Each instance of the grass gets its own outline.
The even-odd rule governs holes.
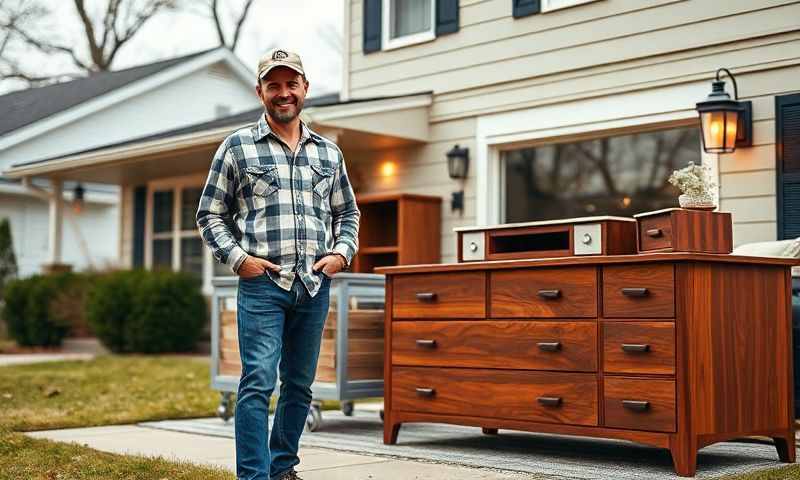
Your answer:
[[[36,439],[0,428],[0,480],[67,480],[107,480],[114,479],[137,480],[235,480],[234,473],[219,468],[201,467],[185,462],[178,462],[157,457],[146,457],[105,453],[75,444],[58,442],[41,439]]]
[[[138,480],[188,479],[233,480],[236,476],[226,470],[204,467],[160,458],[110,454],[79,445],[32,438],[14,431],[23,431],[133,423],[150,420],[214,416],[220,394],[210,388],[209,365],[204,359],[175,356],[125,356],[109,355],[86,361],[67,361],[0,367],[0,452],[0,479],[85,480],[125,479]]]
[[[210,388],[208,363],[201,359],[173,356],[125,356],[107,355],[88,361],[64,361],[15,366],[0,367],[0,426],[17,431],[123,424],[152,420],[214,416],[220,394]]]

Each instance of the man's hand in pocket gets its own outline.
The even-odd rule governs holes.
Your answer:
[[[253,278],[262,275],[269,270],[280,273],[281,267],[266,260],[252,256],[247,256],[237,271],[238,275],[243,278]]]

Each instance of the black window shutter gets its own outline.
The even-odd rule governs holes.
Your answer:
[[[540,12],[540,0],[512,0],[513,4],[513,17],[518,18],[538,13]]]
[[[777,214],[778,239],[788,239],[800,237],[800,94],[790,94],[792,95],[777,96],[775,105],[776,121]]]
[[[458,32],[459,28],[459,0],[436,0],[436,36]]]
[[[382,26],[382,0],[364,0],[363,5],[363,51],[365,54],[381,50]]]
[[[138,186],[134,188],[133,201],[133,241],[132,264],[133,268],[144,268],[145,227],[147,190],[146,186]]]

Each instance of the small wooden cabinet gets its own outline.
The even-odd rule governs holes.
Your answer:
[[[384,360],[385,398],[384,443],[395,444],[402,422],[437,422],[482,427],[486,433],[506,429],[623,439],[670,449],[678,475],[695,475],[697,450],[712,443],[749,435],[773,436],[781,462],[795,462],[794,439],[790,267],[795,260],[695,253],[653,253],[636,255],[520,260],[383,268],[378,271],[387,274]]]
[[[375,267],[416,264],[438,263],[441,259],[441,198],[437,197],[411,194],[368,194],[358,196],[357,203],[361,213],[359,233],[359,249],[352,266],[351,271],[359,273],[372,273]]]

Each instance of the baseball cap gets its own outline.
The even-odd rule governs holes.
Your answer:
[[[272,69],[279,66],[282,66],[290,68],[302,75],[305,75],[301,60],[298,54],[279,48],[274,48],[265,54],[260,60],[258,66],[258,79],[263,79],[268,73]]]

